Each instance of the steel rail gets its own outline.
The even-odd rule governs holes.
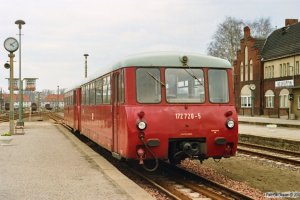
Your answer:
[[[253,150],[249,149],[245,149],[238,147],[238,152],[245,154],[256,156],[264,158],[271,160],[280,162],[290,164],[297,166],[300,166],[300,162],[299,158],[297,159],[296,159],[285,157],[280,156],[276,155],[272,155],[264,152],[260,152]]]
[[[226,195],[229,199],[248,200],[252,200],[254,199],[250,197],[237,191],[231,189],[226,186],[210,180],[200,176],[192,172],[186,170],[177,166],[172,165],[164,162],[162,165],[167,168],[168,171],[172,170],[174,174],[180,175],[181,176],[185,178],[181,180],[188,179],[194,182],[193,186],[195,183],[199,183],[206,184],[204,185],[214,189],[216,191],[222,192],[225,196],[223,196],[223,200],[224,199]]]
[[[265,150],[266,151],[278,153],[286,155],[294,156],[295,157],[299,157],[300,159],[300,152],[291,151],[287,150],[281,149],[270,147],[254,144],[241,142],[240,142],[238,143],[238,147],[245,147],[255,149]]]

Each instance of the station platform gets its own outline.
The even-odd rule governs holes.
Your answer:
[[[238,116],[239,124],[239,141],[242,141],[254,143],[262,145],[266,145],[285,149],[295,151],[300,151],[300,120],[288,120],[284,119],[260,117]]]
[[[49,121],[34,121],[25,123],[24,135],[14,135],[13,139],[9,145],[0,145],[0,199],[11,200],[30,200],[51,199],[62,200],[66,199],[79,200],[114,199],[125,200],[129,199],[144,200],[151,200],[155,199],[135,183],[126,177],[107,161],[102,157],[80,141],[76,137],[59,125],[55,125]],[[4,122],[0,124],[0,134],[7,132],[9,128],[9,124]]]
[[[253,117],[249,116],[240,116],[239,114],[238,119],[239,123],[243,123],[259,125],[275,124],[275,125],[283,127],[289,127],[300,128],[300,120],[293,120],[278,118],[272,118],[256,116]]]

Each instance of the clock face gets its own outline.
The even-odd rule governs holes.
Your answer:
[[[251,84],[250,87],[251,90],[255,90],[256,88],[257,87],[253,84]]]
[[[14,52],[18,49],[19,45],[18,41],[14,38],[11,37],[7,38],[4,42],[4,46],[6,50],[10,52]]]

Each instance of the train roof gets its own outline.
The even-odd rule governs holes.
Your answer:
[[[172,52],[152,52],[150,53],[142,53],[127,57],[115,64],[113,67],[114,70],[119,68],[126,67],[135,66],[150,67],[157,66],[180,67],[184,66],[181,60],[185,55],[188,59],[186,64],[190,67],[207,67],[226,68],[230,68],[232,67],[229,61],[219,58],[211,56],[204,55],[197,53]]]
[[[147,53],[142,53],[126,57],[117,62],[117,63],[106,68],[105,69],[101,68],[99,72],[94,74],[89,77],[84,79],[66,91],[70,91],[83,85],[97,78],[110,72],[121,68],[128,67],[152,67],[156,66],[158,67],[162,66],[171,67],[183,67],[182,59],[185,55],[188,59],[185,66],[191,68],[200,67],[223,68],[232,68],[232,67],[229,61],[219,58],[211,56],[203,55],[198,53],[176,52],[151,52]]]

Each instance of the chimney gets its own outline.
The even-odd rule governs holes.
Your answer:
[[[285,26],[288,26],[298,23],[298,19],[285,19]]]
[[[246,38],[250,37],[250,29],[247,25],[245,28],[244,26],[244,38]]]

